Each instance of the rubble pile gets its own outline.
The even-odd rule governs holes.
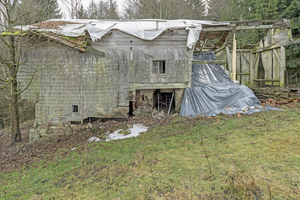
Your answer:
[[[140,106],[135,110],[133,111],[133,115],[140,118],[147,118],[151,117],[158,120],[162,119],[167,116],[167,111],[165,110],[158,111],[154,108],[153,110],[151,107],[147,106]]]

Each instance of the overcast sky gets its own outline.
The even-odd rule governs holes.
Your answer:
[[[116,0],[118,8],[118,10],[121,14],[124,10],[124,1],[126,0]],[[86,8],[91,0],[81,0],[82,3],[85,8]],[[62,12],[65,12],[65,10],[62,5],[61,8]],[[100,1],[101,0],[94,0],[96,3]]]

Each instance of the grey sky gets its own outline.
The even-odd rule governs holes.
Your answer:
[[[125,12],[124,11],[124,4],[125,0],[116,0],[118,8],[118,11],[121,13]],[[82,3],[85,8],[86,8],[91,0],[81,0]],[[65,10],[62,5],[61,8],[62,12],[65,12]],[[99,2],[101,0],[94,0],[95,2]],[[60,4],[60,1],[59,2]]]

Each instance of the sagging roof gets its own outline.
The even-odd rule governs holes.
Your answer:
[[[228,22],[218,22],[195,20],[163,20],[155,19],[133,20],[126,21],[112,20],[102,20],[80,19],[70,19],[66,20],[58,19],[54,19],[43,22],[27,26],[19,27],[18,28],[25,31],[29,30],[33,31],[37,31],[43,33],[53,33],[61,36],[72,37],[82,37],[88,34],[93,41],[100,40],[104,35],[108,33],[112,30],[118,30],[128,34],[139,38],[143,40],[153,40],[167,30],[174,29],[185,29],[189,30],[189,33],[187,42],[187,46],[190,50],[194,47],[199,38],[200,33],[203,25],[209,26],[213,26],[228,25]]]
[[[255,20],[245,21],[223,22],[219,22],[199,20],[172,20],[150,19],[128,20],[124,21],[116,20],[104,20],[82,19],[52,19],[47,21],[31,25],[19,27],[21,26],[15,27],[20,30],[35,32],[80,50],[81,51],[85,51],[86,43],[86,36],[90,37],[94,41],[101,40],[101,38],[112,30],[118,30],[128,34],[139,38],[143,40],[153,40],[167,30],[178,29],[184,29],[189,30],[189,33],[187,41],[187,47],[192,50],[195,46],[198,49],[204,48],[206,39],[217,39],[213,48],[219,47],[226,43],[229,37],[230,32],[237,30],[264,29],[277,28],[290,28],[290,21],[285,19],[279,20]],[[71,38],[77,38],[76,41]]]

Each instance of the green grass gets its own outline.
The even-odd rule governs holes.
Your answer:
[[[285,111],[272,111],[259,113],[239,118],[220,115],[212,119],[200,117],[195,119],[175,118],[170,125],[155,127],[137,137],[116,141],[92,143],[78,146],[76,150],[65,156],[64,152],[70,152],[70,149],[63,149],[55,155],[54,159],[37,162],[28,169],[20,169],[8,174],[0,174],[0,199],[7,199],[226,199],[299,199],[300,187],[300,109],[284,107]]]

